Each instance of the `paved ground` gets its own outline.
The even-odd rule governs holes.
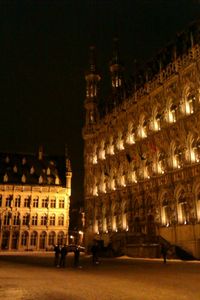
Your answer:
[[[131,259],[124,257],[117,259],[103,259],[99,265],[93,266],[91,263],[91,258],[87,256],[81,256],[81,262],[82,268],[77,269],[73,268],[73,257],[70,253],[67,258],[67,267],[64,269],[53,267],[53,253],[45,253],[41,254],[37,253],[13,254],[0,253],[0,299],[9,300],[84,300],[177,300],[200,300],[200,262],[192,262],[170,261],[165,265],[159,260],[153,260]]]

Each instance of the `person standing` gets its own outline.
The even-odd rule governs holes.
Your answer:
[[[163,261],[166,265],[167,256],[167,252],[168,250],[165,244],[162,243],[161,246],[161,252],[163,259]]]
[[[79,263],[80,251],[78,246],[77,246],[74,251],[74,267],[79,267]]]
[[[98,246],[95,244],[94,244],[91,249],[92,254],[92,258],[93,264],[98,264],[99,263],[98,256]]]
[[[66,258],[68,250],[67,252],[67,247],[65,244],[61,249],[61,254],[60,263],[60,267],[64,267],[63,268],[65,267]]]
[[[60,249],[59,245],[55,245],[54,248],[55,258],[54,263],[56,267],[59,267],[59,263],[60,253]]]

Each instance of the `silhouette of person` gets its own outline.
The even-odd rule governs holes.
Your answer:
[[[56,267],[59,267],[59,261],[60,253],[60,249],[59,245],[55,245],[54,248],[55,258],[54,263]]]
[[[80,250],[79,247],[76,247],[74,251],[74,267],[78,267],[79,265]]]
[[[163,262],[166,263],[167,256],[167,252],[168,250],[166,246],[167,245],[161,244],[161,253],[163,258]]]
[[[98,246],[95,244],[91,247],[92,257],[93,264],[97,264],[98,262]]]
[[[67,247],[65,244],[61,249],[61,254],[60,263],[60,267],[65,267],[66,257],[68,250],[67,252]]]

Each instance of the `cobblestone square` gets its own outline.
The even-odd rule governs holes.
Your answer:
[[[99,265],[92,266],[91,257],[82,255],[80,260],[81,268],[73,268],[73,254],[68,254],[67,259],[66,268],[58,268],[54,267],[54,258],[53,253],[28,253],[8,254],[0,253],[0,299],[9,300],[84,300],[167,300],[171,299],[176,300],[196,300],[200,299],[200,263],[196,261],[188,262],[169,260],[165,266],[161,260],[139,259],[133,259],[126,257],[107,259],[102,259]]]

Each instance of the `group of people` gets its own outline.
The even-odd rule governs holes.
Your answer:
[[[56,267],[63,267],[63,269],[66,265],[66,258],[68,251],[67,245],[62,246],[58,245],[55,245],[54,248],[55,258],[55,262],[54,262]],[[78,245],[74,250],[74,267],[78,267],[79,265],[79,261],[80,251]]]

